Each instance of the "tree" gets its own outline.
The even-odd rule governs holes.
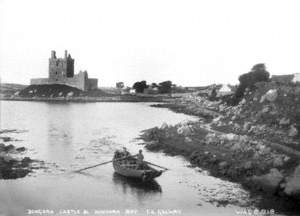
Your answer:
[[[155,83],[152,83],[151,86],[153,88],[157,88],[159,86]]]
[[[124,88],[124,82],[117,82],[116,84],[116,88],[120,89]]]
[[[166,81],[159,83],[159,87],[158,85],[159,91],[161,93],[171,93],[172,87],[172,82],[170,81]]]
[[[135,89],[137,93],[143,93],[144,92],[144,88],[145,89],[148,87],[146,81],[143,81],[139,82],[135,82],[133,86],[133,89]]]
[[[268,71],[266,71],[266,69],[265,64],[261,63],[253,66],[250,72],[243,74],[239,77],[239,81],[240,83],[235,93],[234,99],[234,103],[238,103],[240,100],[244,95],[245,90],[248,88],[251,90],[255,88],[255,83],[265,81],[265,82],[269,81],[269,77],[270,75]]]

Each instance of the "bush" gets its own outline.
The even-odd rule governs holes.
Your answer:
[[[142,81],[140,82],[135,82],[133,86],[133,89],[135,89],[137,93],[143,93],[144,92],[144,88],[145,90],[148,86],[146,82],[147,81]]]
[[[269,81],[269,77],[270,75],[268,71],[266,71],[266,69],[265,64],[261,63],[253,66],[250,72],[243,74],[239,77],[239,85],[236,91],[233,99],[233,103],[236,104],[241,100],[244,95],[246,88],[253,90],[255,87],[255,83],[265,81],[265,82]]]
[[[159,92],[163,94],[166,93],[171,93],[172,87],[172,82],[170,81],[166,81],[159,83],[158,89],[159,87]]]

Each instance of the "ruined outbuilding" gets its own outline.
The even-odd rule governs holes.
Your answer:
[[[292,83],[300,83],[300,73],[294,73],[296,74],[280,75],[273,75],[271,79],[273,81],[279,83],[283,83],[287,84]]]

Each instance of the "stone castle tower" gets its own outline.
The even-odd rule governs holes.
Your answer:
[[[49,79],[52,81],[57,81],[63,79],[67,77],[73,77],[74,75],[74,59],[72,59],[71,55],[67,53],[67,50],[65,50],[65,53],[64,58],[57,58],[56,56],[56,52],[54,51],[51,52],[51,58],[49,58]]]
[[[90,90],[97,89],[98,85],[98,79],[89,78],[87,71],[81,71],[77,74],[74,74],[74,60],[66,50],[65,53],[64,58],[56,58],[56,51],[51,51],[51,56],[49,59],[49,65],[48,78],[37,78],[31,79],[31,85],[42,85],[61,84],[71,86],[80,89],[84,91]]]

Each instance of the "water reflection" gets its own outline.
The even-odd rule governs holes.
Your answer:
[[[73,136],[74,117],[72,115],[71,111],[72,106],[67,104],[57,103],[51,105],[53,106],[48,106],[47,109],[46,121],[47,125],[47,140],[46,145],[48,157],[53,160],[55,158],[56,162],[62,164],[66,164],[72,160],[74,153],[74,149],[72,145],[74,141]]]
[[[116,173],[114,173],[113,176],[113,182],[117,187],[121,189],[124,194],[132,194],[137,196],[138,200],[142,201],[146,198],[149,199],[149,197],[158,196],[160,196],[162,192],[162,189],[158,182],[154,180],[147,182],[142,182],[141,180],[132,178],[128,178],[123,176]]]

